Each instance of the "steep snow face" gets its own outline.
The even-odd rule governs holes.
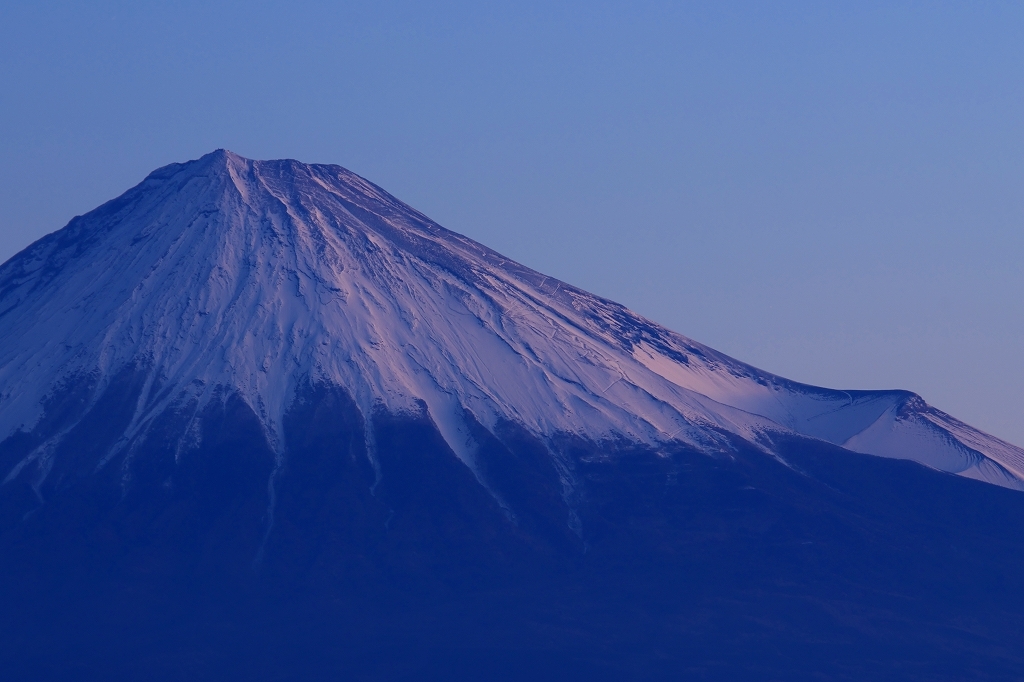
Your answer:
[[[163,167],[127,193],[30,246],[0,268],[0,440],[35,425],[51,392],[84,376],[94,381],[93,400],[126,367],[148,376],[124,442],[143,432],[161,411],[193,400],[200,406],[230,391],[239,394],[260,417],[270,442],[281,451],[282,418],[301,386],[321,382],[346,387],[369,420],[375,409],[428,414],[458,457],[475,471],[470,417],[492,431],[503,420],[513,421],[544,440],[567,433],[593,442],[628,440],[653,446],[677,440],[708,451],[727,450],[730,436],[739,436],[770,452],[773,434],[797,433],[867,453],[908,459],[1006,486],[1024,489],[1024,451],[973,430],[904,392],[841,392],[804,386],[761,372],[643,319],[623,307],[534,272],[436,224],[363,179],[339,167],[285,161],[259,162],[220,150],[193,162]],[[36,451],[18,469],[43,457]]]

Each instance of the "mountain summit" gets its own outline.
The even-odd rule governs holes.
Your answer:
[[[1024,494],[1024,451],[971,428],[906,391],[836,391],[799,384],[753,368],[638,316],[624,307],[535,272],[437,224],[359,176],[337,166],[248,160],[221,149],[193,162],[162,167],[126,193],[40,240],[0,267],[0,667],[6,680],[437,679],[556,680],[689,679],[1024,679]]]

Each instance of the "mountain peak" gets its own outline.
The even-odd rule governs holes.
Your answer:
[[[804,386],[752,368],[638,316],[623,307],[537,273],[435,223],[366,180],[338,166],[303,164],[293,160],[252,161],[222,149],[194,161],[162,167],[128,192],[29,247],[0,268],[0,440],[42,427],[62,386],[85,382],[85,404],[95,404],[126,371],[138,377],[140,389],[118,449],[144,436],[166,410],[198,409],[230,393],[255,412],[272,447],[280,451],[283,418],[306,385],[332,385],[347,390],[368,424],[378,412],[422,415],[432,421],[453,452],[477,475],[475,425],[493,432],[510,422],[538,437],[556,454],[560,438],[639,443],[656,448],[675,442],[708,452],[727,451],[737,436],[772,455],[774,437],[789,434],[819,439],[862,452],[914,459],[940,469],[1024,489],[1024,451],[978,432],[899,392],[844,392]],[[5,475],[9,479],[31,465],[46,476],[45,442]]]

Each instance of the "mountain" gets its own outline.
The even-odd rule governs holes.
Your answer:
[[[1024,450],[977,431],[905,391],[836,391],[799,384],[744,364],[643,318],[622,306],[537,273],[433,222],[374,185],[341,167],[248,159],[220,150],[195,161],[160,168],[131,190],[28,247],[0,268],[0,563],[6,581],[0,662],[27,678],[134,678],[159,668],[168,679],[217,679],[245,668],[247,677],[310,679],[346,670],[354,677],[602,677],[863,679],[899,669],[901,679],[1011,679],[1024,670],[1014,639],[1024,633],[1024,592],[1015,577],[1024,566]]]
[[[0,439],[18,431],[36,434],[46,403],[61,386],[87,383],[86,406],[94,404],[115,379],[130,370],[142,384],[131,420],[107,460],[144,437],[154,420],[168,410],[202,411],[216,395],[236,394],[258,417],[269,441],[283,456],[282,422],[299,389],[307,383],[346,387],[366,421],[377,406],[390,413],[427,413],[453,451],[479,479],[468,422],[476,421],[493,434],[499,422],[514,422],[545,442],[566,434],[596,443],[619,439],[655,446],[675,441],[715,453],[735,434],[775,455],[771,440],[782,433],[808,436],[864,453],[911,459],[936,468],[1018,489],[1024,487],[1024,451],[968,427],[906,392],[832,391],[801,385],[752,368],[648,321],[622,307],[525,268],[468,239],[441,228],[370,183],[339,167],[250,161],[221,150],[192,163],[163,167],[130,192],[24,250],[0,270],[0,319],[4,324],[0,362]],[[77,422],[73,417],[51,432],[36,435],[43,442],[9,471],[8,483],[28,467],[38,489],[54,464],[50,453]]]

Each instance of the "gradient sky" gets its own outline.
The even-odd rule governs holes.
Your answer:
[[[224,147],[248,157],[338,163],[368,178],[440,222],[538,270],[607,297],[742,360],[799,381],[839,388],[905,388],[981,429],[1024,446],[1024,3],[685,2],[244,2],[5,2],[0,10],[0,261],[140,181],[151,169]]]

